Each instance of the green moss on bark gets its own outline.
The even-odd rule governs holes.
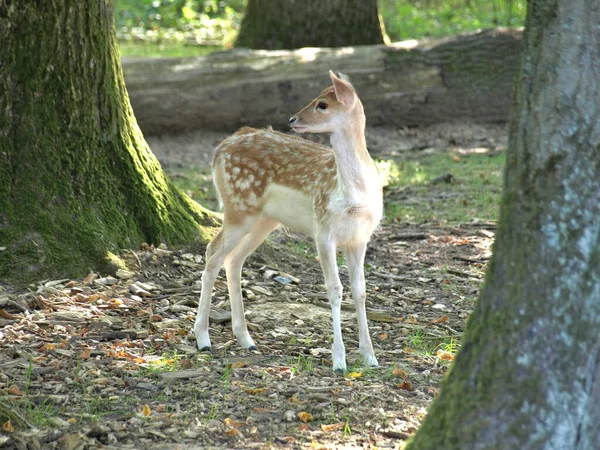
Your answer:
[[[216,223],[209,212],[189,199],[170,182],[146,144],[135,121],[124,84],[114,30],[111,7],[108,2],[53,0],[42,3],[31,1],[3,5],[4,14],[0,15],[0,39],[4,47],[0,64],[0,92],[2,127],[0,134],[0,247],[6,247],[0,254],[0,279],[25,282],[44,276],[78,276],[102,266],[108,251],[136,247],[142,242],[173,244],[207,238],[205,227]]]

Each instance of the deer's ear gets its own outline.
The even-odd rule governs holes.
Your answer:
[[[330,77],[333,83],[335,93],[337,100],[345,106],[349,108],[353,106],[355,101],[355,92],[353,88],[348,82],[343,80],[339,78],[331,71],[329,71]]]

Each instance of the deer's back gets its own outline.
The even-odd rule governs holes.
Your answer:
[[[213,169],[215,177],[215,183],[221,194],[243,198],[248,196],[260,199],[269,185],[276,184],[298,191],[312,198],[325,191],[331,190],[335,184],[336,171],[335,160],[332,150],[325,146],[303,139],[269,130],[259,130],[245,127],[227,138],[217,148],[213,162]]]

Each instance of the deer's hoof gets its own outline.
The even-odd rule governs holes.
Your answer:
[[[247,348],[249,349],[247,350],[252,351],[256,351],[257,349],[258,348],[254,345],[251,346]]]
[[[205,346],[201,348],[200,347],[200,352],[209,352],[211,351],[211,347],[209,346]]]

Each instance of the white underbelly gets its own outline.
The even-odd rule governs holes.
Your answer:
[[[267,189],[264,196],[265,203],[263,209],[264,213],[276,219],[285,226],[293,230],[312,236],[314,232],[314,217],[313,202],[310,197],[298,191],[276,184],[271,184]]]

